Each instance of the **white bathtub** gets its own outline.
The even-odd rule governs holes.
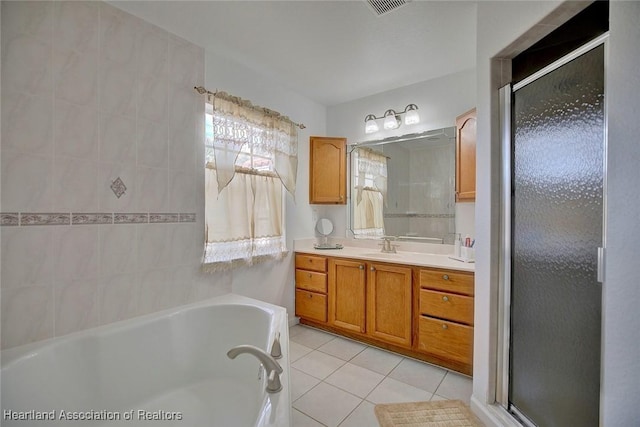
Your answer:
[[[29,345],[3,351],[1,379],[2,426],[42,426],[63,425],[86,426],[141,426],[220,427],[269,426],[286,427],[290,425],[290,394],[287,315],[284,308],[232,294],[214,299]],[[279,332],[283,356],[279,361],[284,371],[281,375],[283,390],[272,394],[265,392],[266,382],[257,358],[243,353],[232,361],[225,354],[233,345],[252,344],[269,352],[274,335]],[[37,417],[54,420],[38,421]]]

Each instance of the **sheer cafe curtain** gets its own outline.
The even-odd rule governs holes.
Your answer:
[[[214,271],[240,265],[249,265],[266,260],[283,258],[287,251],[285,240],[283,210],[283,187],[293,195],[295,191],[297,167],[297,129],[295,125],[275,112],[253,106],[250,102],[222,93],[207,98],[206,159],[205,178],[205,242],[204,271]]]
[[[356,173],[355,182],[355,198],[353,231],[355,236],[369,237],[384,236],[384,222],[383,211],[387,196],[387,158],[382,154],[366,148],[360,148],[353,151],[356,153],[354,169]]]

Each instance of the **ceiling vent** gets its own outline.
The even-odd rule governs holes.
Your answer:
[[[377,16],[381,16],[393,11],[405,5],[412,0],[366,0],[367,4],[370,8]]]

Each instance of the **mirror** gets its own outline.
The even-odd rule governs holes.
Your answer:
[[[317,221],[316,226],[316,231],[321,235],[325,237],[325,238],[332,233],[333,229],[333,224],[329,219],[325,218],[322,218]]]
[[[350,229],[355,238],[379,238],[383,236],[395,236],[400,240],[433,243],[452,243],[455,230],[455,126],[426,132],[354,144],[349,146],[350,160]]]
[[[314,244],[314,248],[319,249],[341,249],[344,247],[340,244],[330,244],[328,241],[328,236],[333,232],[334,226],[330,220],[326,218],[320,218],[316,223],[316,232],[322,236],[321,240],[318,244]]]

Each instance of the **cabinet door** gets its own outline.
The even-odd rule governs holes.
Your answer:
[[[346,138],[319,137],[313,136],[310,139],[310,175],[309,182],[310,188],[309,203],[314,204],[346,204]]]
[[[367,314],[368,322],[367,329],[370,336],[395,344],[410,347],[412,331],[412,287],[411,282],[412,272],[411,268],[381,264],[371,263],[369,269],[367,292],[368,298],[368,309]]]
[[[365,333],[365,320],[366,292],[365,288],[366,278],[364,262],[338,259],[330,259],[329,266],[328,321],[331,325],[355,332]]]
[[[475,201],[476,173],[476,111],[475,108],[456,118],[457,135],[456,142],[456,202]]]

